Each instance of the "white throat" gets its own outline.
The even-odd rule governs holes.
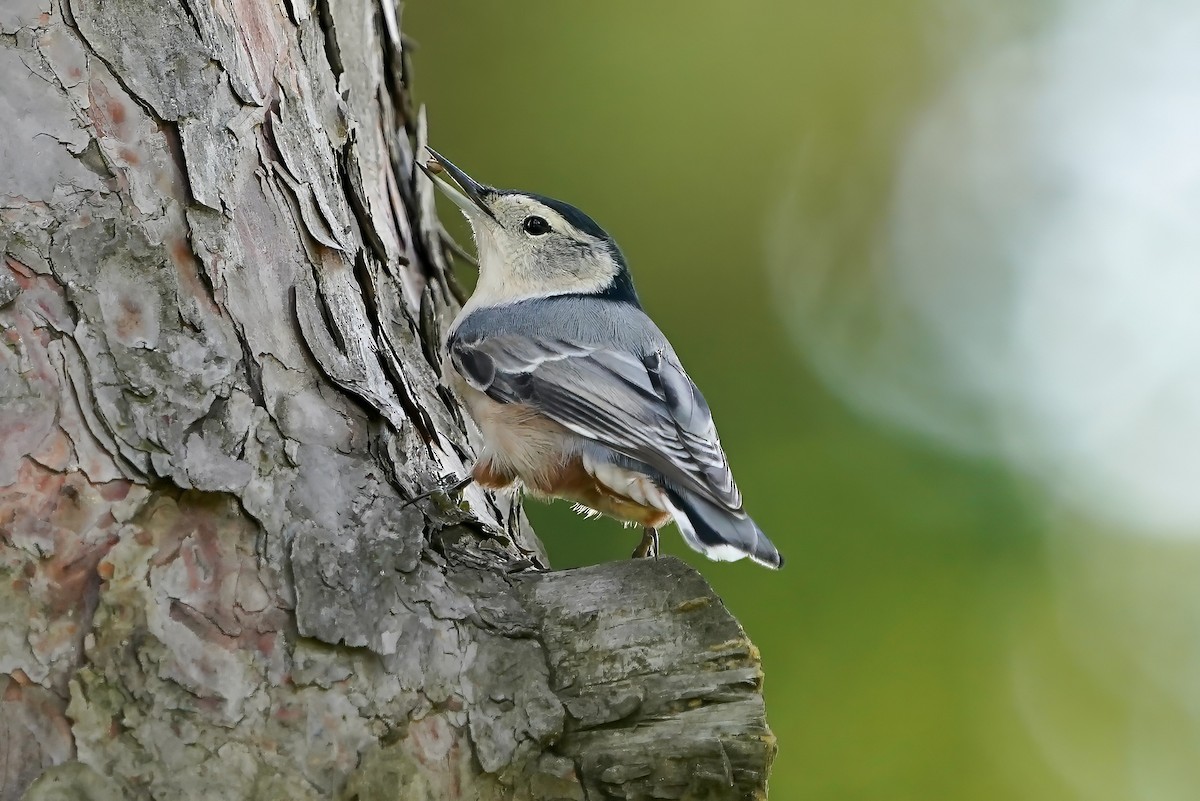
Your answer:
[[[554,260],[545,261],[532,244],[515,237],[499,237],[489,228],[487,222],[472,222],[479,263],[479,279],[473,294],[465,305],[459,318],[475,309],[506,305],[529,299],[573,293],[590,294],[601,292],[611,283],[616,274],[616,266],[613,262],[589,255],[580,258],[576,252],[569,266]]]

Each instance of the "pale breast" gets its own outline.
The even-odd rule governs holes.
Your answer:
[[[472,387],[457,372],[450,370],[449,382],[478,426],[484,439],[484,447],[472,474],[483,486],[497,489],[506,487],[516,478],[533,494],[545,498],[564,498],[574,502],[581,508],[608,515],[622,521],[657,528],[669,522],[674,511],[665,494],[650,476],[628,469],[585,452],[578,436],[526,405],[498,403]]]
[[[532,489],[537,490],[550,486],[551,479],[576,452],[576,440],[565,428],[545,417],[531,407],[519,404],[502,404],[492,400],[484,393],[468,385],[456,371],[449,370],[450,386],[459,396],[481,432],[485,448],[479,459],[490,461],[495,471],[514,475]]]

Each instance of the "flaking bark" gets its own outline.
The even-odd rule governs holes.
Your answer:
[[[436,498],[406,506],[404,500],[470,464],[474,435],[439,381],[437,347],[456,302],[429,185],[412,163],[425,137],[424,116],[410,107],[399,17],[390,2],[237,0],[7,0],[0,9],[0,103],[4,118],[0,197],[0,799],[437,799],[762,798],[774,746],[764,722],[758,654],[699,574],[674,559],[626,561],[555,574],[516,503],[468,490],[469,512]]]

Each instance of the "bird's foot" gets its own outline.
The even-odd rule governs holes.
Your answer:
[[[632,554],[630,558],[647,558],[649,557],[658,558],[659,554],[659,538],[657,529],[646,527],[644,531],[642,540]]]
[[[406,501],[400,508],[404,508],[417,502],[440,494],[450,497],[458,494],[474,481],[474,477],[469,475],[461,479],[454,479],[453,475],[443,476],[444,483],[417,495]]]

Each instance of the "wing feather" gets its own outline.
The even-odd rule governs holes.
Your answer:
[[[717,435],[709,407],[672,352],[659,350],[642,358],[631,352],[527,335],[505,334],[451,342],[450,354],[453,365],[471,385],[501,403],[528,403],[569,430],[658,469],[668,478],[733,511],[741,510],[742,502]]]

